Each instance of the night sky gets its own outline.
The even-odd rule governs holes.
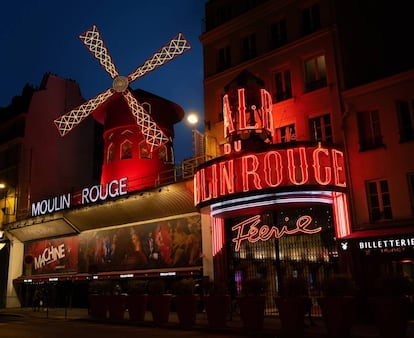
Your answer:
[[[115,65],[121,75],[127,75],[143,63],[181,31],[193,48],[180,56],[131,83],[131,89],[140,88],[175,102],[183,108],[186,114],[196,112],[203,117],[203,89],[202,85],[203,73],[202,47],[199,38],[203,30],[204,6],[205,0],[133,0],[121,1],[73,0],[69,1],[43,0],[38,1],[24,0],[3,3],[0,12],[0,63],[2,79],[1,83],[0,108],[9,105],[14,96],[20,95],[25,83],[38,87],[45,73],[49,72],[60,77],[75,80],[80,86],[82,95],[86,100],[93,97],[112,86],[112,80],[78,37],[95,24],[98,28]],[[184,120],[175,125],[175,134],[174,147],[177,162],[192,156],[191,127]]]

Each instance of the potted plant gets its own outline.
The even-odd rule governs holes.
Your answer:
[[[144,321],[148,302],[147,281],[143,280],[131,280],[127,282],[128,292],[127,305],[129,316],[130,321],[136,321],[140,322]]]
[[[113,284],[113,287],[107,297],[107,303],[108,309],[109,319],[119,321],[124,319],[125,312],[127,307],[127,294],[125,294],[119,284]]]
[[[92,318],[102,320],[107,318],[108,306],[108,296],[110,293],[113,286],[112,281],[104,280],[93,280],[89,285],[88,295],[89,313]]]
[[[207,320],[209,327],[214,328],[225,327],[227,324],[228,315],[230,311],[231,297],[228,293],[226,287],[220,283],[209,280],[204,287],[205,293],[203,299],[205,309],[207,317]]]
[[[256,331],[261,330],[263,326],[265,307],[266,296],[264,295],[266,288],[266,284],[264,279],[258,278],[254,278],[252,279],[248,279],[242,282],[242,294],[236,297],[240,312],[240,317],[244,328],[250,331]]]
[[[376,283],[374,290],[376,295],[370,299],[370,303],[373,307],[373,310],[375,323],[379,330],[380,338],[390,337],[397,338],[405,338],[407,333],[407,329],[409,317],[409,297],[414,294],[414,288],[413,284],[407,277],[391,275],[379,278]]]
[[[148,299],[149,307],[152,317],[154,323],[160,325],[168,323],[171,307],[172,298],[172,294],[166,293],[166,282],[162,279],[155,279],[148,282],[148,289],[149,297]]]
[[[179,320],[179,324],[184,327],[190,327],[194,325],[196,320],[196,316],[198,307],[198,303],[200,298],[199,294],[194,294],[195,283],[193,279],[189,278],[185,278],[175,282],[172,287],[174,296],[174,303],[176,312]]]
[[[275,299],[275,303],[278,310],[281,323],[281,328],[284,335],[291,337],[303,337],[304,333],[304,320],[307,313],[311,311],[311,300],[308,294],[308,284],[305,279],[293,277],[284,279],[280,287],[278,296]]]
[[[344,274],[334,274],[323,283],[322,288],[323,295],[317,299],[319,305],[320,305],[323,317],[329,337],[336,338],[347,338],[351,336],[351,331],[354,320],[354,315],[356,311],[356,296],[357,288],[351,276]]]

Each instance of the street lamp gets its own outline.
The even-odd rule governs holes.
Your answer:
[[[7,243],[3,242],[6,238],[5,239],[5,234],[3,230],[2,231],[3,225],[2,223],[0,226],[0,251],[7,245],[5,244]],[[5,190],[6,188],[6,184],[4,183],[0,183],[0,190]],[[4,210],[5,210],[6,206],[6,198],[5,196],[5,201]],[[4,211],[3,214],[3,219],[4,219],[6,212]],[[6,193],[4,194],[7,194],[7,190]]]
[[[187,117],[187,122],[191,124],[190,125],[196,126],[198,124],[199,120],[199,116],[195,113],[191,112],[193,113],[189,113],[189,115]]]
[[[196,113],[192,112],[188,114],[187,118],[187,122],[193,127],[192,131],[193,143],[193,154],[196,166],[199,164],[203,163],[205,160],[205,135],[196,129],[196,128],[199,123],[199,115]]]

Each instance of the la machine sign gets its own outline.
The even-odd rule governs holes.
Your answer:
[[[32,203],[31,210],[31,216],[33,217],[43,215],[70,208],[73,206],[89,204],[125,195],[128,193],[127,184],[127,177],[118,180],[114,180],[104,185],[97,185],[82,189],[81,192],[73,195],[69,193],[40,201]]]

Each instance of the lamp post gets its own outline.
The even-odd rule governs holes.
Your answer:
[[[3,229],[3,225],[5,221],[6,211],[6,207],[7,191],[7,187],[5,183],[0,182],[0,191],[3,191],[4,193],[4,207],[1,209],[3,214],[2,217],[2,221],[0,225],[0,251],[6,246],[5,239],[6,239],[5,234]]]
[[[195,163],[195,167],[202,163],[205,162],[205,135],[199,131],[196,128],[199,123],[199,115],[193,112],[188,114],[187,118],[187,122],[193,127],[192,131],[193,145],[193,154]]]

